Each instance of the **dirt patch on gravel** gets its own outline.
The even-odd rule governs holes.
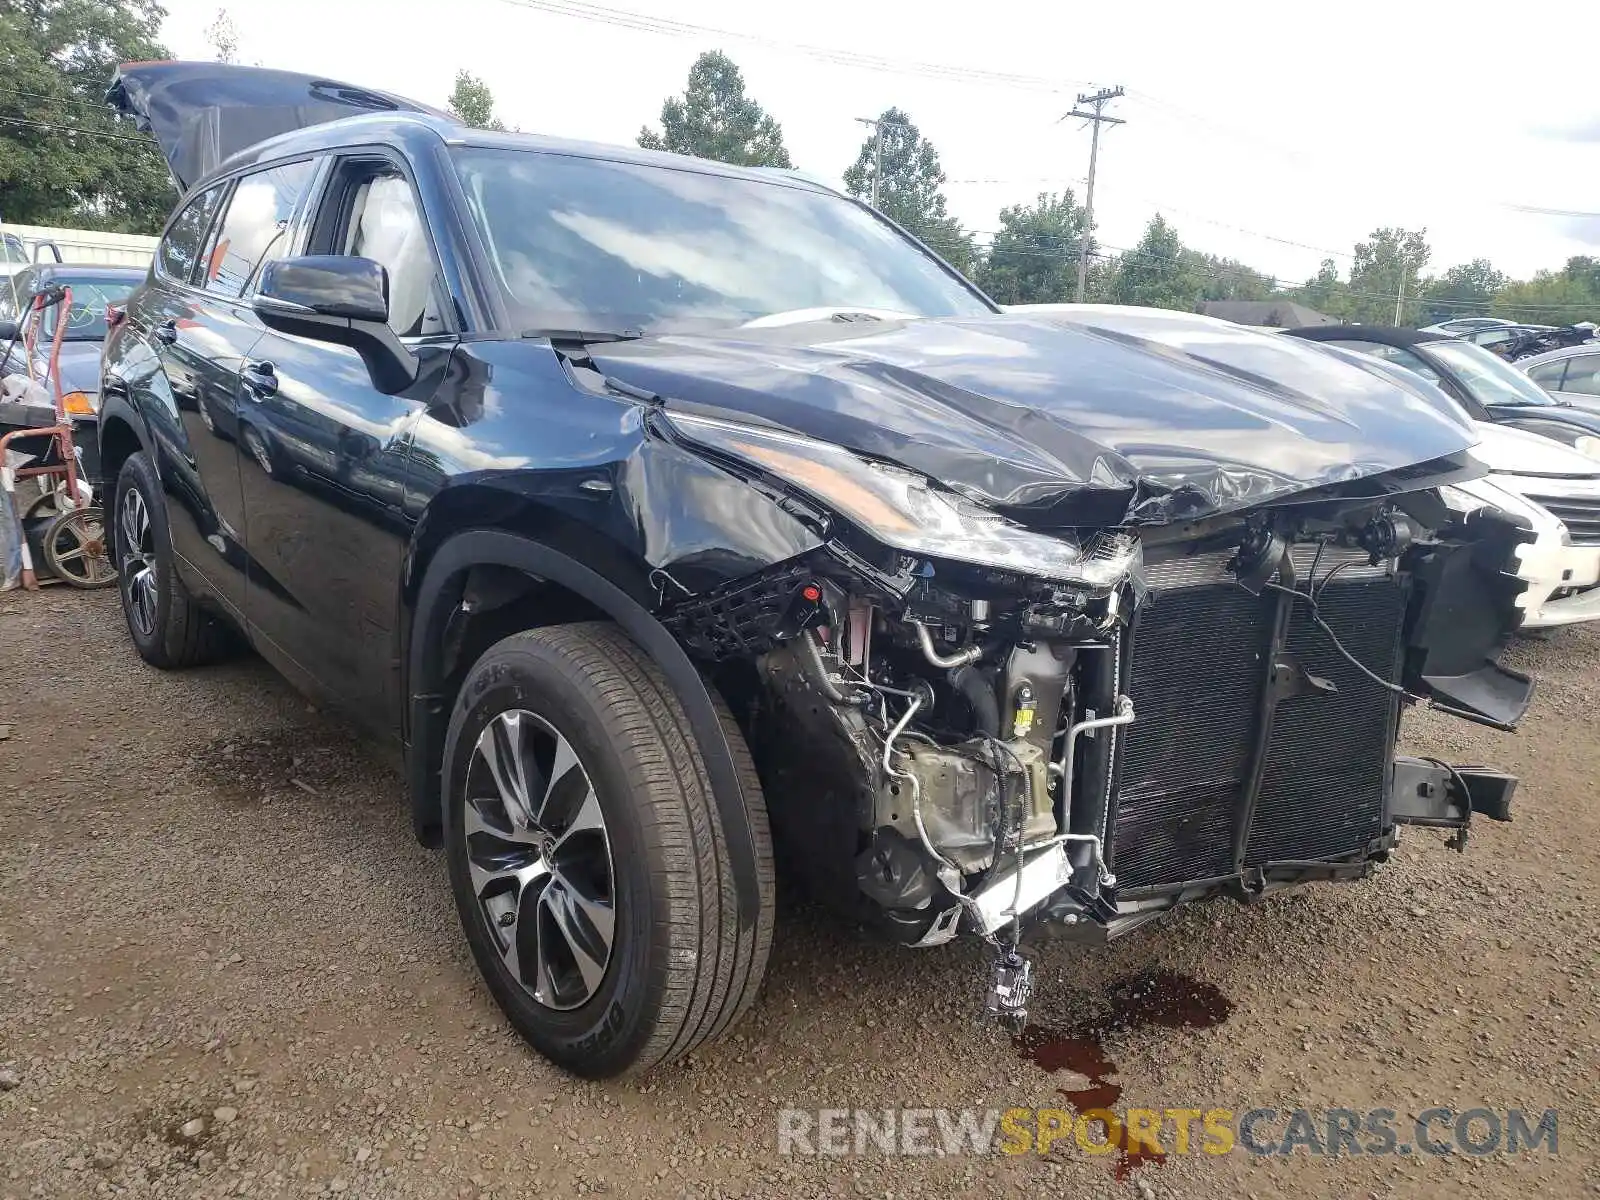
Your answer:
[[[113,594],[0,597],[0,606],[0,954],[0,1200],[103,1195],[449,1197],[609,1194],[632,1196],[1429,1196],[1468,1191],[1483,1197],[1598,1194],[1595,1069],[1600,1060],[1597,774],[1600,770],[1600,630],[1567,631],[1514,652],[1542,681],[1524,731],[1509,736],[1417,712],[1407,717],[1406,742],[1420,753],[1502,766],[1522,776],[1512,825],[1479,824],[1464,858],[1433,832],[1412,831],[1392,864],[1358,885],[1315,887],[1246,908],[1224,903],[1196,907],[1101,950],[1045,947],[1038,961],[1040,1028],[1095,1033],[1105,1070],[1034,1060],[1002,1032],[973,1023],[986,957],[976,945],[921,952],[880,947],[808,910],[783,905],[768,985],[736,1036],[638,1084],[581,1084],[552,1069],[510,1034],[473,971],[450,904],[442,860],[411,839],[399,776],[254,660],[169,676],[142,666],[124,634]],[[1395,1109],[1404,1121],[1428,1106],[1560,1109],[1560,1154],[1259,1159],[1240,1151],[1125,1164],[1063,1144],[1045,1156],[779,1157],[778,1109],[1055,1106],[1098,1076],[1126,1107]],[[1099,1021],[1140,988],[1199,989],[1217,1020]]]

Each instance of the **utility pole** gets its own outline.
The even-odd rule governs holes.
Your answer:
[[[1400,267],[1400,280],[1395,309],[1393,325],[1398,327],[1401,323],[1403,302],[1405,293],[1407,278],[1407,264],[1402,260]]]
[[[1100,129],[1102,124],[1123,124],[1124,120],[1104,115],[1103,109],[1107,103],[1124,95],[1124,87],[1118,86],[1113,88],[1103,88],[1093,94],[1079,94],[1076,98],[1076,107],[1062,118],[1077,117],[1090,121],[1093,125],[1085,207],[1085,227],[1081,238],[1076,293],[1076,302],[1084,302],[1093,219],[1094,190]],[[1083,105],[1093,105],[1093,111],[1083,111]]]
[[[879,119],[865,118],[854,118],[857,122],[871,127],[874,132],[874,170],[871,182],[870,195],[870,203],[873,208],[878,208],[879,190],[879,179],[881,175],[882,123]]]

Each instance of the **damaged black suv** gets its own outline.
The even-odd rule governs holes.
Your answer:
[[[326,80],[207,63],[126,67],[110,98],[159,140],[185,194],[104,356],[101,458],[127,625],[142,657],[160,668],[199,663],[239,634],[303,690],[359,720],[403,756],[417,836],[445,848],[459,914],[479,967],[511,1021],[540,1050],[572,1071],[600,1077],[668,1061],[727,1029],[753,1001],[772,940],[774,848],[816,894],[904,943],[930,947],[965,933],[996,946],[988,1009],[1021,1020],[1030,987],[1023,938],[1108,938],[1187,900],[1363,875],[1392,849],[1401,822],[1465,828],[1474,810],[1505,818],[1513,781],[1486,770],[1393,757],[1401,705],[1420,700],[1508,728],[1526,707],[1529,681],[1494,665],[1521,585],[1502,571],[1526,531],[1491,510],[1454,525],[1436,489],[1477,473],[1471,428],[1382,369],[1311,345],[1187,315],[1107,308],[1009,314],[870,208],[798,176],[647,152],[469,130],[408,101]]]

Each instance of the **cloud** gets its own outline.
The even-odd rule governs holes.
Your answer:
[[[1543,137],[1555,140],[1584,144],[1600,144],[1600,115],[1592,115],[1558,125],[1546,125],[1539,127],[1538,132]]]
[[[1562,222],[1563,231],[1572,239],[1586,246],[1593,247],[1600,247],[1600,213],[1565,217]]]

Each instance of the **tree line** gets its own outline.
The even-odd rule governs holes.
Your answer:
[[[842,177],[849,195],[868,200],[1003,303],[1057,302],[1073,298],[1080,248],[1090,246],[1087,299],[1194,310],[1213,300],[1291,299],[1344,320],[1393,321],[1398,298],[1403,323],[1420,324],[1454,315],[1486,312],[1553,325],[1600,314],[1600,260],[1583,256],[1526,280],[1512,280],[1481,259],[1428,276],[1430,252],[1423,230],[1379,229],[1354,247],[1345,269],[1329,257],[1313,277],[1297,284],[1185,245],[1175,227],[1158,213],[1133,248],[1099,246],[1072,188],[1001,208],[994,231],[968,230],[950,213],[939,154],[908,113],[892,106],[880,114]],[[171,57],[158,38],[164,13],[157,0],[0,0],[0,221],[147,233],[158,232],[172,204],[171,184],[155,144],[112,115],[103,98],[118,62]],[[712,50],[693,62],[683,93],[663,101],[657,126],[640,129],[638,145],[738,164],[787,168],[792,166],[780,123],[748,95],[740,67],[724,53]],[[500,130],[490,87],[468,71],[460,71],[449,104],[466,124]],[[223,10],[205,32],[219,59],[235,61],[239,37]]]
[[[1532,323],[1564,324],[1600,315],[1600,258],[1574,256],[1559,270],[1537,272],[1530,280],[1513,280],[1482,259],[1451,267],[1435,277],[1426,274],[1431,255],[1425,232],[1382,227],[1354,246],[1344,270],[1330,257],[1303,283],[1276,279],[1239,261],[1186,246],[1174,226],[1158,212],[1133,247],[1118,250],[1099,246],[1088,229],[1087,213],[1072,189],[1038,194],[1031,202],[1009,205],[998,213],[998,228],[985,234],[967,230],[949,212],[938,151],[905,112],[893,106],[880,114],[842,177],[848,193],[862,200],[875,196],[877,207],[1004,303],[1056,303],[1074,298],[1079,252],[1087,236],[1091,256],[1085,299],[1197,311],[1216,300],[1292,300],[1344,321],[1394,323],[1421,325],[1457,316],[1491,314]],[[713,50],[699,56],[690,69],[684,92],[663,101],[659,129],[644,127],[637,137],[638,145],[742,165],[791,168],[780,124],[746,93],[742,72],[726,54]],[[486,87],[462,71],[451,106],[470,123],[485,125],[494,121]]]

